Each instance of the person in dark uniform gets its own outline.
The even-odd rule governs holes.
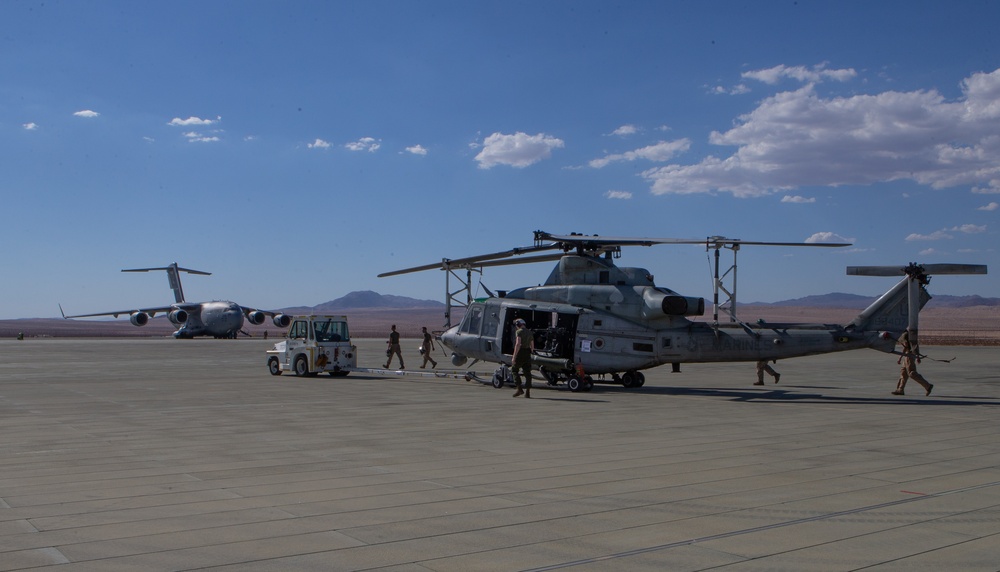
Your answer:
[[[534,335],[526,326],[526,322],[519,318],[513,323],[517,329],[515,335],[515,344],[512,359],[512,371],[515,381],[516,391],[512,397],[524,396],[529,399],[532,380],[530,368],[531,356],[534,350]],[[525,378],[524,391],[522,387],[521,374],[523,371]]]
[[[389,368],[392,360],[392,356],[394,355],[398,356],[399,364],[399,369],[405,369],[401,353],[400,336],[396,329],[396,325],[392,325],[390,334],[387,342],[388,346],[387,355],[387,362],[384,366],[385,368]]]

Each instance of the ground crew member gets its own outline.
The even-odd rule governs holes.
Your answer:
[[[428,332],[426,327],[422,327],[423,336],[423,340],[420,347],[420,351],[423,357],[423,363],[420,367],[422,370],[426,365],[429,360],[432,364],[432,368],[437,368],[437,362],[431,358],[431,353],[434,348],[433,338],[429,332]]]
[[[398,356],[399,364],[399,369],[405,369],[401,353],[400,336],[396,329],[396,325],[392,325],[390,334],[387,342],[388,346],[387,351],[387,362],[384,366],[385,368],[389,368],[392,360],[392,356],[394,355]]]
[[[916,365],[920,360],[918,347],[911,347],[909,333],[909,329],[899,337],[899,342],[902,344],[901,355],[897,362],[902,364],[900,375],[896,389],[891,393],[894,395],[904,395],[904,389],[908,378],[912,379],[922,386],[928,397],[931,393],[933,386],[922,375],[917,372]]]
[[[534,337],[532,331],[527,329],[525,320],[518,318],[514,323],[517,329],[515,335],[515,344],[512,359],[512,371],[515,381],[516,391],[512,397],[517,397],[523,394],[526,398],[530,398],[530,392],[532,380],[530,365],[531,356],[534,350]],[[523,370],[526,379],[524,389],[522,391],[522,383],[520,374]]]
[[[778,383],[781,374],[775,371],[767,362],[767,360],[759,360],[756,364],[756,369],[758,380],[754,385],[764,385],[763,378],[765,372],[772,376],[774,379],[774,383]]]

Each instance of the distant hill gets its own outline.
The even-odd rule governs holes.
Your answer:
[[[446,306],[441,302],[430,300],[421,300],[403,296],[385,295],[370,291],[354,291],[340,298],[310,307],[285,308],[281,310],[291,314],[314,313],[320,314],[327,313],[340,313],[351,310],[362,309],[442,309]]]

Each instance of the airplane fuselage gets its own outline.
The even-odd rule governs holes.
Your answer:
[[[244,325],[244,313],[240,305],[229,301],[214,301],[197,304],[175,304],[175,307],[187,311],[187,318],[174,333],[175,338],[187,339],[200,336],[211,336],[217,338],[235,338]]]

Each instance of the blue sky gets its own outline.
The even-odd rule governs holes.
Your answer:
[[[760,241],[847,240],[855,245],[845,249],[745,248],[739,254],[739,299],[772,301],[837,291],[873,295],[890,288],[892,279],[845,276],[846,265],[960,262],[991,265],[989,276],[933,278],[931,293],[1000,295],[998,239],[1000,199],[1000,2],[710,2],[75,2],[14,0],[0,3],[0,191],[4,207],[0,318],[55,317],[60,301],[69,312],[84,313],[162,304],[172,300],[163,274],[121,274],[123,268],[178,264],[214,274],[184,277],[188,300],[228,299],[265,309],[323,303],[359,289],[443,301],[445,276],[438,271],[381,279],[381,272],[531,244],[534,229],[620,236],[698,238],[713,235]],[[619,264],[649,268],[658,283],[688,295],[711,297],[708,254],[697,246],[627,249]],[[544,281],[551,268],[539,264],[486,270],[482,283],[491,289],[511,289]]]

